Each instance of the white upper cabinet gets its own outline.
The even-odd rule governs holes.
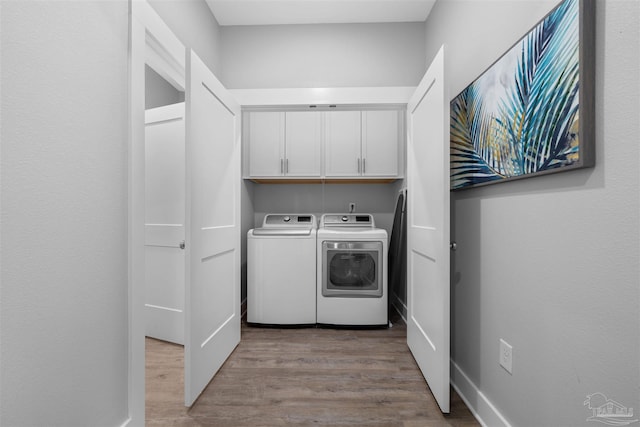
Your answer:
[[[361,111],[333,111],[325,113],[325,176],[330,177],[356,177],[361,175]]]
[[[249,143],[249,160],[248,165],[251,176],[258,176],[271,177],[282,176],[284,171],[285,137],[285,113],[281,112],[250,112],[245,115],[248,123],[245,127]]]
[[[322,119],[321,115],[316,112],[285,112],[286,129],[285,136],[285,156],[284,173],[286,176],[299,177],[321,177],[321,152],[322,134],[321,129]]]
[[[403,112],[397,109],[393,110],[370,109],[361,111],[288,111],[284,112],[262,111],[245,112],[244,117],[245,147],[249,153],[245,155],[245,176],[252,178],[307,178],[348,179],[352,178],[391,179],[403,177],[404,137]]]
[[[321,128],[322,118],[317,112],[250,112],[245,115],[248,124],[245,128],[247,134],[249,158],[248,166],[250,177],[321,177]]]
[[[400,176],[399,160],[402,146],[398,143],[402,140],[401,112],[397,110],[368,110],[364,111],[338,111],[326,113],[325,166],[325,177],[352,177],[391,178]]]
[[[375,111],[362,111],[362,176],[383,177],[397,176],[399,173],[398,160],[399,156],[400,126],[400,121],[401,115],[399,111]]]

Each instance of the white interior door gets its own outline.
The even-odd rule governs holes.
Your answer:
[[[408,189],[408,309],[407,342],[442,412],[448,413],[450,404],[449,372],[450,368],[450,267],[449,240],[450,236],[449,173],[449,101],[444,66],[444,45],[439,51],[408,104],[408,163],[407,167]]]
[[[240,187],[241,180],[240,141],[240,107],[202,61],[187,48],[186,85],[186,156],[187,161],[186,282],[185,385],[185,406],[191,406],[239,342],[240,338]]]
[[[179,344],[184,344],[184,331],[185,259],[181,244],[185,238],[185,143],[184,103],[150,109],[145,112],[145,332],[147,336]]]

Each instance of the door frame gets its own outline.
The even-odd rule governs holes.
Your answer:
[[[144,313],[145,253],[144,249],[145,237],[145,146],[145,65],[148,65],[180,91],[185,89],[185,47],[160,17],[145,0],[129,0],[129,8],[129,123],[128,146],[128,291],[128,396],[129,418],[125,425],[143,426],[145,421],[145,318]]]

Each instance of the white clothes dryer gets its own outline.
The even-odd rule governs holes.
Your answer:
[[[318,324],[357,326],[388,326],[387,242],[387,232],[383,229],[376,228],[373,216],[369,214],[324,214],[321,218],[317,236],[317,320]]]
[[[313,215],[287,214],[267,214],[261,227],[250,230],[247,237],[247,322],[257,324],[280,325],[303,325],[316,323],[316,244],[317,218]]]

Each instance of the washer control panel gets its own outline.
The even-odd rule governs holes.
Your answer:
[[[310,215],[302,214],[269,214],[265,216],[263,223],[263,227],[308,227],[315,228],[317,224],[315,215],[309,214]]]

